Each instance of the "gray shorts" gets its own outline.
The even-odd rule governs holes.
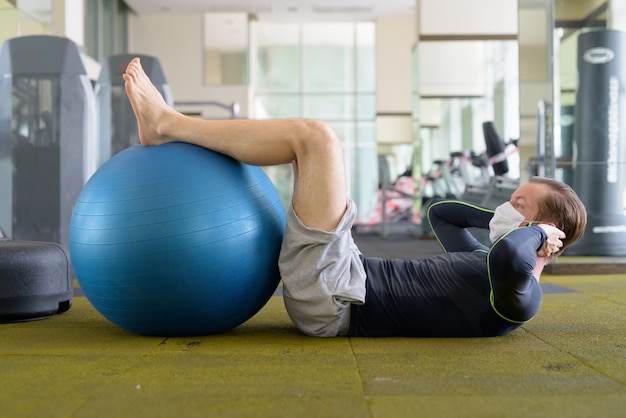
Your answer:
[[[279,260],[279,266],[283,283],[284,302],[289,316],[301,332],[313,336],[328,337],[347,334],[349,325],[351,304],[363,304],[365,300],[365,283],[366,275],[360,257],[360,252],[353,241],[351,229],[356,217],[356,205],[350,200],[345,214],[335,230],[328,232],[306,227],[297,216],[293,208],[289,210],[285,232]]]

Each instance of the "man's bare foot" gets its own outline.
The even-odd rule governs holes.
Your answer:
[[[162,143],[169,142],[170,139],[166,132],[169,120],[177,113],[167,105],[160,93],[152,83],[142,67],[139,58],[134,58],[128,65],[123,76],[125,83],[125,88],[137,120],[140,141],[144,145],[157,145]]]

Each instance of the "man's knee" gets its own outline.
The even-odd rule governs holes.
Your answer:
[[[314,120],[301,120],[305,134],[301,136],[297,142],[296,146],[301,155],[330,156],[336,156],[341,155],[341,144],[338,137],[331,127],[325,122]]]

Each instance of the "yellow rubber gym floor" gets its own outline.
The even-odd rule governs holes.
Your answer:
[[[528,324],[505,337],[475,339],[343,338],[322,339],[303,336],[294,328],[285,311],[280,296],[274,296],[258,314],[241,326],[222,335],[187,338],[162,338],[137,336],[114,326],[93,309],[85,297],[76,296],[70,311],[43,320],[0,325],[0,418],[39,417],[359,417],[626,417],[626,276],[618,274],[583,275],[543,275],[544,303],[540,314]],[[363,242],[363,248],[415,251],[421,245],[424,252],[433,251],[431,244],[412,239]]]

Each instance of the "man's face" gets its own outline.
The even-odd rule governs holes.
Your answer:
[[[548,192],[547,188],[543,184],[528,183],[521,186],[511,195],[510,204],[525,217],[527,221],[537,220],[536,218],[539,211],[539,202],[545,197]]]

